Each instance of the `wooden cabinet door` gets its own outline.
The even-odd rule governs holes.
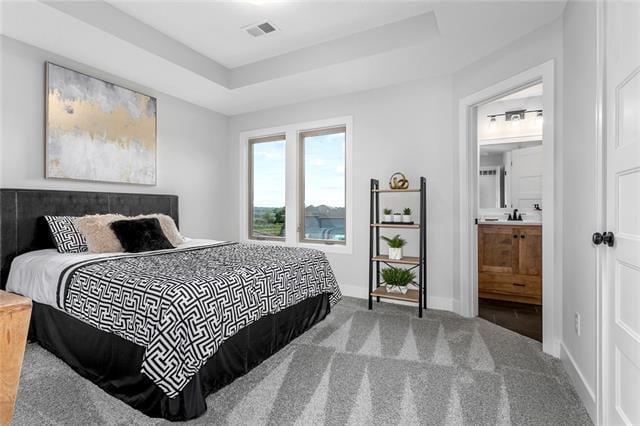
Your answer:
[[[516,257],[519,234],[518,238],[514,238],[515,230],[510,226],[488,225],[478,227],[478,242],[479,246],[478,255],[478,264],[479,272],[484,272],[503,273],[510,274],[515,273],[514,269],[518,266]]]
[[[514,235],[518,235],[517,262],[517,271],[513,272],[522,275],[541,276],[542,272],[541,268],[542,262],[542,232],[540,227],[534,226],[526,226],[528,227],[514,228]]]

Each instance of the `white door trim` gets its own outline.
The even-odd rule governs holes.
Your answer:
[[[596,218],[597,231],[601,232],[606,229],[606,153],[604,117],[605,88],[605,31],[604,0],[598,0],[596,6],[596,140],[596,163],[595,178],[596,198],[595,202]],[[596,359],[595,416],[594,420],[596,424],[604,424],[605,418],[605,406],[606,400],[604,390],[604,371],[606,371],[607,351],[603,341],[606,336],[603,312],[606,278],[607,252],[602,246],[596,250]]]
[[[559,275],[561,262],[561,236],[556,235],[555,228],[556,201],[555,196],[555,67],[554,59],[544,63],[464,98],[459,101],[459,125],[460,223],[459,236],[460,258],[460,314],[469,317],[477,316],[477,238],[474,222],[477,207],[470,200],[477,200],[477,161],[476,124],[475,113],[478,105],[489,102],[533,83],[542,82],[544,86],[543,95],[544,120],[543,125],[543,193],[544,207],[542,224],[543,234],[543,276],[542,280],[543,294],[543,351],[556,357],[560,355],[560,341],[562,321],[562,281]]]

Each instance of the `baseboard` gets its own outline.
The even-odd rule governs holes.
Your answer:
[[[429,297],[427,294],[427,307],[431,309],[442,310],[454,312],[454,305],[453,300],[449,298],[439,297]]]
[[[454,309],[455,305],[453,299],[443,297],[427,296],[427,307],[430,309],[442,310],[456,312]],[[345,285],[340,285],[340,288],[343,295],[356,298],[367,299],[367,290],[361,286]],[[399,304],[409,306],[417,306],[413,303],[398,301],[388,299],[384,302]]]
[[[361,286],[346,285],[340,284],[339,286],[341,291],[343,295],[356,298],[363,299],[367,299],[367,289]]]
[[[458,299],[451,299],[452,308],[451,310],[459,315],[464,316],[461,311],[462,310],[460,300]]]
[[[560,343],[560,357],[566,370],[572,381],[576,390],[593,422],[596,423],[596,399],[594,391],[592,389],[587,383],[582,372],[578,367],[570,353],[564,344],[565,343]]]

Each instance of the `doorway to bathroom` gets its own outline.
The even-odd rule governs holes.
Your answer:
[[[544,112],[542,102],[544,86],[539,82],[477,107],[476,131],[478,148],[477,171],[477,181],[478,301],[478,316],[503,327],[542,342],[542,230],[543,133]]]
[[[460,192],[459,205],[460,223],[459,236],[460,258],[460,314],[471,317],[480,315],[480,299],[490,299],[492,306],[483,306],[483,313],[493,322],[518,320],[524,318],[530,322],[517,331],[542,341],[543,351],[559,357],[558,339],[561,328],[561,280],[555,275],[561,271],[560,235],[555,232],[556,203],[562,201],[555,199],[554,125],[555,107],[554,61],[551,60],[461,99],[459,105],[459,150]],[[480,278],[492,280],[491,288],[480,284]],[[519,131],[515,136],[506,132]],[[516,300],[511,300],[514,295],[521,296]]]

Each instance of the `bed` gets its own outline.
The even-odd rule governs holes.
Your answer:
[[[246,373],[325,317],[341,296],[325,254],[314,250],[235,243],[226,241],[190,240],[174,249],[140,253],[94,254],[59,254],[53,247],[46,224],[41,220],[44,215],[79,215],[101,213],[142,214],[164,212],[178,222],[178,198],[174,196],[2,189],[0,193],[1,217],[0,238],[2,261],[2,285],[9,290],[32,297],[33,305],[30,338],[63,360],[76,371],[109,393],[149,416],[175,420],[185,420],[197,417],[206,411],[206,396]]]

